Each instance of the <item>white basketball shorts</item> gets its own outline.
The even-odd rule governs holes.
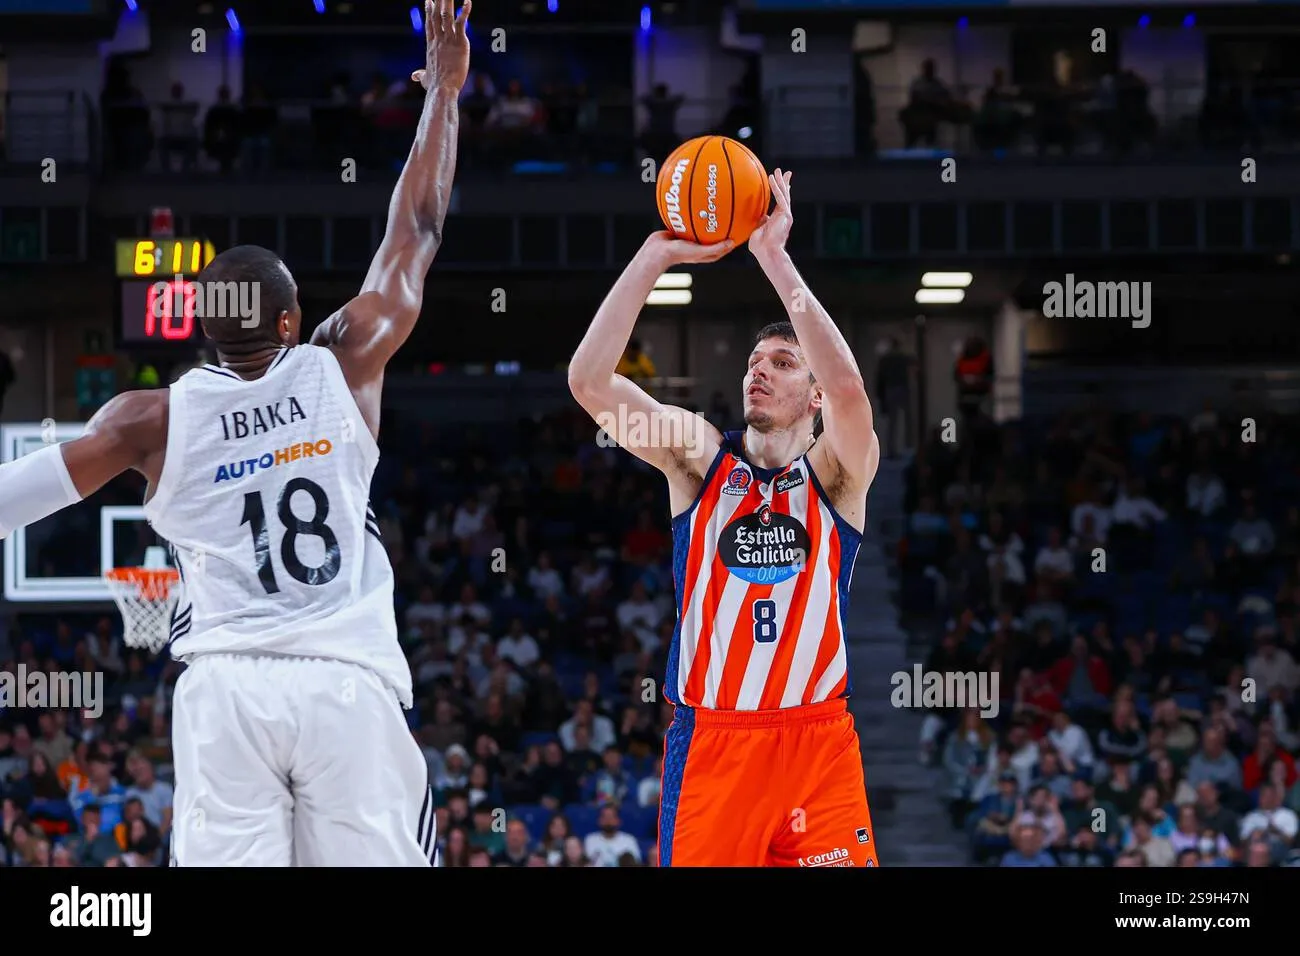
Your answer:
[[[176,771],[171,865],[190,867],[219,866],[263,867],[316,866],[430,867],[435,855],[434,810],[426,760],[411,734],[400,703],[376,674],[358,665],[331,660],[244,655],[204,655],[196,658],[178,680],[173,701],[173,763]]]

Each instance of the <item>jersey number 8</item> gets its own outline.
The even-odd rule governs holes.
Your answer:
[[[758,599],[752,604],[754,624],[754,642],[759,643],[771,643],[777,640],[778,632],[776,620],[777,609],[776,601],[769,599]]]
[[[295,580],[308,586],[322,586],[332,581],[339,574],[341,559],[338,539],[333,530],[324,523],[329,511],[329,500],[323,488],[308,479],[299,477],[291,480],[282,489],[277,502],[277,516],[285,529],[280,548],[280,557],[285,571]],[[250,525],[259,579],[266,593],[273,594],[280,591],[272,561],[270,536],[261,492],[246,493],[241,525]],[[297,555],[298,538],[303,536],[320,538],[324,549],[324,562],[316,567],[307,567]],[[308,521],[298,518],[292,510],[293,496],[300,491],[308,493],[313,503],[313,515]]]

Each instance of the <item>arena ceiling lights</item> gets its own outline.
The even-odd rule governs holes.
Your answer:
[[[665,306],[678,306],[689,305],[692,301],[691,287],[693,283],[693,276],[687,273],[670,273],[662,274],[656,281],[654,289],[647,295],[646,305]]]
[[[964,300],[965,290],[973,280],[972,272],[926,272],[921,278],[921,287],[915,294],[915,301],[919,304],[959,304]]]

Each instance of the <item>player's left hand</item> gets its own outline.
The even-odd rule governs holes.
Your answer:
[[[470,47],[466,30],[466,24],[472,8],[472,0],[464,0],[460,13],[456,16],[452,0],[424,0],[424,16],[426,43],[426,64],[424,69],[414,71],[411,75],[412,80],[421,84],[426,91],[434,87],[458,93],[464,88],[468,78]]]
[[[783,251],[792,226],[793,220],[790,198],[790,183],[793,173],[777,168],[769,177],[772,193],[776,203],[776,207],[771,214],[767,215],[751,234],[747,244],[755,257]]]

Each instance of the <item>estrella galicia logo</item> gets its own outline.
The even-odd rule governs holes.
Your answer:
[[[785,493],[803,484],[805,480],[801,469],[796,468],[777,478],[774,487],[775,493]]]
[[[748,470],[740,466],[735,466],[729,474],[721,490],[725,494],[737,496],[744,496],[748,491],[752,478]]]
[[[810,537],[802,524],[790,515],[772,511],[766,502],[756,511],[739,517],[726,526],[718,543],[718,552],[724,565],[734,575],[750,583],[763,584],[776,584],[789,579],[804,569],[810,546]]]

